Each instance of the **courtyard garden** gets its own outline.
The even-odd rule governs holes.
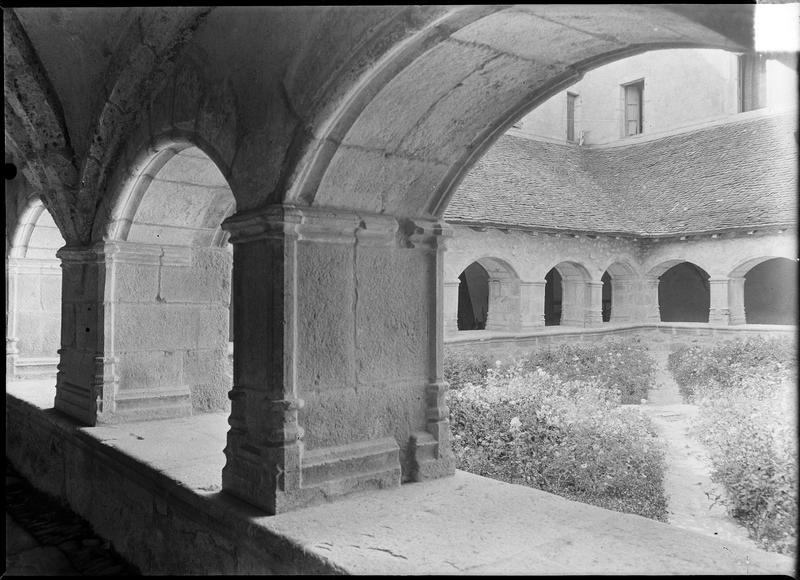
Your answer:
[[[666,522],[667,502],[663,481],[665,468],[663,443],[658,439],[651,420],[636,407],[646,397],[653,380],[654,364],[645,345],[636,339],[588,344],[565,345],[503,360],[484,354],[447,350],[445,358],[445,377],[451,384],[449,400],[453,447],[459,469],[508,482],[526,485],[579,501]]]
[[[765,549],[794,555],[796,542],[798,468],[797,433],[797,371],[795,343],[790,340],[751,338],[725,342],[715,346],[694,346],[682,348],[669,356],[669,367],[686,401],[697,405],[699,410],[694,435],[707,447],[712,464],[712,478],[724,487],[726,496],[723,500],[729,514],[746,528],[753,539]]]

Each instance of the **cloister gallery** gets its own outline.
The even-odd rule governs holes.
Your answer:
[[[229,412],[220,495],[267,514],[280,514],[372,489],[385,489],[454,475],[441,359],[445,341],[469,329],[535,335],[554,325],[595,328],[693,322],[712,327],[795,323],[797,113],[755,114],[654,139],[607,148],[522,138],[509,131],[517,120],[601,65],[655,49],[706,48],[737,54],[752,52],[752,6],[533,5],[321,8],[4,9],[5,159],[19,170],[6,184],[7,380],[22,384],[53,377],[48,396],[62,423],[55,427],[20,403],[24,385],[7,397],[7,455],[33,480],[87,514],[100,529],[113,517],[131,518],[124,508],[102,509],[103,502],[127,501],[105,485],[102,462],[81,438],[93,428]],[[133,553],[151,540],[141,536],[127,548]],[[222,571],[242,570],[241,557]]]

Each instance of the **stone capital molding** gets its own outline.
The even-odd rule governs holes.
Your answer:
[[[443,247],[439,239],[452,236],[452,230],[443,222],[432,220],[419,220],[386,215],[325,208],[272,205],[263,208],[236,213],[223,222],[222,228],[230,234],[229,242],[233,244],[245,243],[261,239],[276,239],[327,243],[364,244],[389,247],[435,249]]]

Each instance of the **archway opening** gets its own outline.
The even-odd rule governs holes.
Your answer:
[[[473,262],[459,275],[458,314],[458,330],[482,330],[486,328],[489,306],[489,274],[479,263]]]
[[[203,412],[224,411],[229,409],[228,393],[232,386],[231,292],[233,259],[227,234],[221,229],[221,222],[235,211],[235,200],[226,180],[215,164],[198,148],[183,145],[163,149],[117,207],[109,231],[109,244],[114,247],[114,283],[105,299],[113,308],[113,332],[105,339],[112,344],[118,378],[113,407],[115,415],[131,419],[179,416]]]
[[[545,299],[544,308],[545,326],[553,326],[561,324],[563,289],[563,283],[562,278],[559,272],[556,268],[552,268],[545,277]]]
[[[66,243],[50,214],[38,199],[29,208],[22,217],[7,263],[7,378],[12,379],[26,379],[52,377],[56,376],[61,334],[61,312],[62,278],[60,263],[55,253]]]
[[[658,288],[658,300],[661,322],[709,322],[710,295],[709,274],[701,268],[690,262],[682,262],[673,266],[660,276]]]
[[[797,300],[798,268],[797,262],[786,258],[773,258],[760,263],[752,268],[745,274],[744,293],[745,316],[747,323],[756,324],[779,324],[784,325],[797,324]]]
[[[612,279],[608,271],[605,271],[601,279],[602,283],[602,322],[609,322],[611,318],[613,290],[612,289]]]

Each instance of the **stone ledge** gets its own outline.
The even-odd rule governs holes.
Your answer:
[[[483,574],[722,574],[771,573],[794,574],[793,559],[726,542],[636,516],[613,512],[521,486],[507,484],[461,472],[451,477],[380,491],[367,491],[336,502],[267,517],[251,506],[219,492],[226,424],[226,414],[200,415],[178,419],[82,428],[54,411],[41,408],[46,398],[35,391],[52,388],[51,381],[7,385],[7,455],[18,469],[39,488],[61,496],[145,574],[228,573]]]

